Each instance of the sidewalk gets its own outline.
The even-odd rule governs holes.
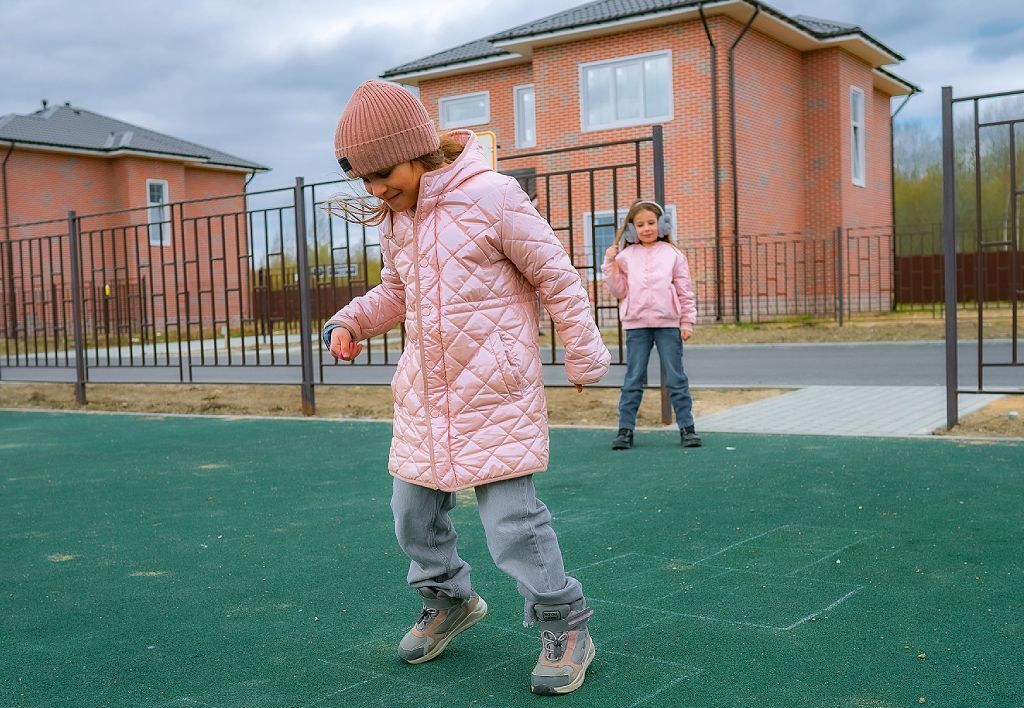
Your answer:
[[[727,432],[886,437],[899,437],[929,435],[946,424],[946,390],[939,386],[809,386],[786,394],[701,417],[695,421],[700,432]],[[960,419],[1000,398],[998,394],[961,394],[959,398]]]

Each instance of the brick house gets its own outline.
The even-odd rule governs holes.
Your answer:
[[[783,13],[754,0],[690,1],[652,0],[599,0],[389,69],[381,77],[414,87],[441,129],[463,127],[495,133],[500,169],[524,169],[541,175],[577,170],[582,177],[536,185],[538,206],[559,232],[599,298],[597,265],[612,236],[614,220],[636,197],[653,198],[649,164],[610,172],[585,171],[597,162],[622,165],[636,145],[608,147],[600,159],[590,150],[515,159],[517,155],[651,136],[653,124],[664,126],[664,202],[675,218],[677,242],[689,253],[703,319],[739,316],[757,297],[826,301],[834,296],[824,284],[835,279],[834,266],[798,279],[805,260],[821,259],[805,246],[816,238],[835,243],[836,228],[891,227],[892,203],[890,98],[918,90],[885,68],[903,58],[857,26]],[[891,249],[879,238],[866,267],[871,277],[857,281],[876,304],[889,297]]]
[[[269,167],[67,104],[44,107],[32,113],[0,115],[0,237],[7,241],[1,249],[3,330],[10,335],[53,328],[53,320],[62,321],[58,307],[67,302],[70,277],[66,248],[57,239],[66,238],[68,210],[84,216],[80,222],[87,325],[124,326],[131,324],[157,327],[178,319],[180,312],[205,306],[215,312],[229,292],[238,289],[241,276],[237,261],[247,253],[245,220],[213,218],[244,211],[247,179]],[[182,202],[232,196],[183,206]]]

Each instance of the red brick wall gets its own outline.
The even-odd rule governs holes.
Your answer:
[[[104,321],[154,323],[161,329],[166,320],[177,321],[185,312],[186,302],[193,320],[202,306],[204,320],[230,320],[233,325],[249,314],[248,297],[243,287],[248,276],[245,218],[187,220],[184,235],[176,227],[174,247],[149,244],[146,179],[166,179],[171,202],[243,192],[247,174],[187,167],[176,162],[135,157],[104,158],[27,150],[16,147],[7,163],[10,222],[15,224],[61,218],[59,223],[11,229],[11,238],[20,242],[12,264],[18,303],[18,328],[29,326],[45,329],[53,318],[51,281],[63,288],[70,286],[70,266],[65,239],[41,241],[38,237],[65,234],[67,210],[75,209],[79,216],[83,263],[83,280],[87,301],[86,318],[90,325],[101,326]],[[228,199],[186,207],[186,218],[243,211],[243,199]],[[127,209],[131,211],[101,216],[88,215]],[[182,289],[189,295],[176,295]]]
[[[889,99],[880,100],[874,89],[871,68],[842,51],[839,56],[839,72],[838,79],[842,151],[841,183],[843,187],[842,213],[844,225],[852,227],[879,226],[891,221],[890,201],[889,124]],[[865,110],[865,186],[861,187],[853,184],[851,177],[851,124],[850,86],[855,86],[864,92]]]
[[[420,84],[420,97],[435,122],[439,125],[439,98],[487,90],[490,94],[490,123],[485,126],[471,126],[476,131],[490,130],[495,133],[500,154],[515,152],[514,112],[513,87],[534,82],[530,63],[491,70],[485,73],[471,74],[427,81]],[[538,135],[538,146],[544,139]],[[538,116],[538,130],[541,123]]]
[[[834,286],[834,228],[888,224],[891,219],[888,97],[873,88],[871,68],[838,47],[802,53],[752,29],[736,49],[736,127],[740,234],[787,234],[787,240],[815,239],[814,258],[827,263],[800,288],[819,294]],[[427,81],[421,85],[421,97],[436,120],[439,97],[490,90],[491,125],[475,127],[497,133],[500,158],[514,156],[513,85],[534,83],[537,113],[537,146],[532,151],[650,136],[650,125],[581,133],[579,64],[661,50],[672,50],[673,118],[665,127],[666,203],[677,206],[679,243],[690,253],[691,268],[704,315],[719,285],[716,281],[714,178],[712,166],[710,56],[705,30],[697,20],[535,49],[531,64]],[[618,170],[618,192],[613,198],[610,172],[594,172],[593,189],[586,171],[573,177],[571,215],[567,177],[553,177],[549,180],[550,196],[541,184],[538,207],[549,219],[586,277],[595,271],[600,253],[583,259],[584,213],[627,206],[634,198],[638,178],[642,197],[653,198],[649,145],[644,147],[641,175],[629,170]],[[730,128],[728,96],[728,48],[742,30],[742,24],[721,16],[709,19],[718,54],[719,189],[723,311],[733,311],[734,270]],[[808,269],[792,247],[776,248],[758,238],[763,247],[741,249],[739,264],[743,298],[767,294],[786,297],[792,273]],[[504,159],[501,169],[535,165],[542,173],[633,161],[629,146],[519,161]],[[851,83],[865,89],[867,186],[853,186],[850,176],[849,91]],[[871,273],[885,273],[886,252],[869,255]]]
[[[838,134],[842,129],[840,100],[843,93],[838,82],[840,49],[826,49],[804,53],[804,78],[805,200],[805,228],[815,231],[833,228],[842,222],[842,190],[841,177],[844,143]]]
[[[805,228],[805,127],[803,65],[801,53],[753,30],[740,41],[735,51],[736,101],[736,131],[740,204],[740,232],[745,234],[794,232]],[[720,45],[730,43],[737,28],[735,24],[715,40]]]

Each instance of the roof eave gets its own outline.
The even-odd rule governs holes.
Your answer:
[[[667,18],[676,21],[699,17],[699,5],[689,6],[649,13],[546,32],[541,32],[504,39],[494,39],[490,42],[497,47],[529,56],[534,47],[551,45],[574,40],[616,33],[626,28],[636,29],[663,24]],[[703,4],[705,10],[730,6],[746,5],[746,0],[720,0]]]
[[[4,137],[0,137],[0,144],[20,146],[42,151],[85,155],[112,158],[116,157],[133,156],[171,161],[184,162],[192,166],[247,172],[269,172],[271,168],[260,165],[247,165],[219,162],[202,156],[188,155],[147,150],[136,148],[121,148],[101,149]]]
[[[859,30],[847,33],[828,35],[813,33],[795,20],[768,6],[758,3],[762,9],[754,23],[754,28],[799,50],[804,51],[831,46],[840,46],[875,67],[904,61],[904,57]],[[699,17],[699,4],[558,30],[490,41],[494,46],[529,57],[534,48],[618,32],[624,29],[639,29],[664,23],[667,19],[678,21]],[[756,5],[746,0],[720,0],[703,4],[706,15],[723,15],[745,24]]]
[[[836,35],[825,37],[818,40],[823,46],[840,46],[849,52],[867,61],[875,68],[886,65],[902,62],[904,57],[880,44],[861,32]]]
[[[882,68],[877,68],[873,70],[873,83],[874,87],[891,96],[896,96],[911,95],[923,92],[920,88],[914,84]]]
[[[530,62],[531,56],[504,51],[499,55],[417,70],[398,73],[384,72],[379,78],[386,80],[413,86],[417,86],[421,81],[474,72],[483,69],[497,68]]]

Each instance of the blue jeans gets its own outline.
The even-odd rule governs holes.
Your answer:
[[[687,377],[683,368],[683,346],[680,328],[639,328],[626,330],[626,350],[627,367],[619,403],[619,428],[635,428],[637,414],[647,382],[647,370],[652,346],[656,345],[664,374],[665,382],[680,430],[695,425],[692,413],[692,398]]]

